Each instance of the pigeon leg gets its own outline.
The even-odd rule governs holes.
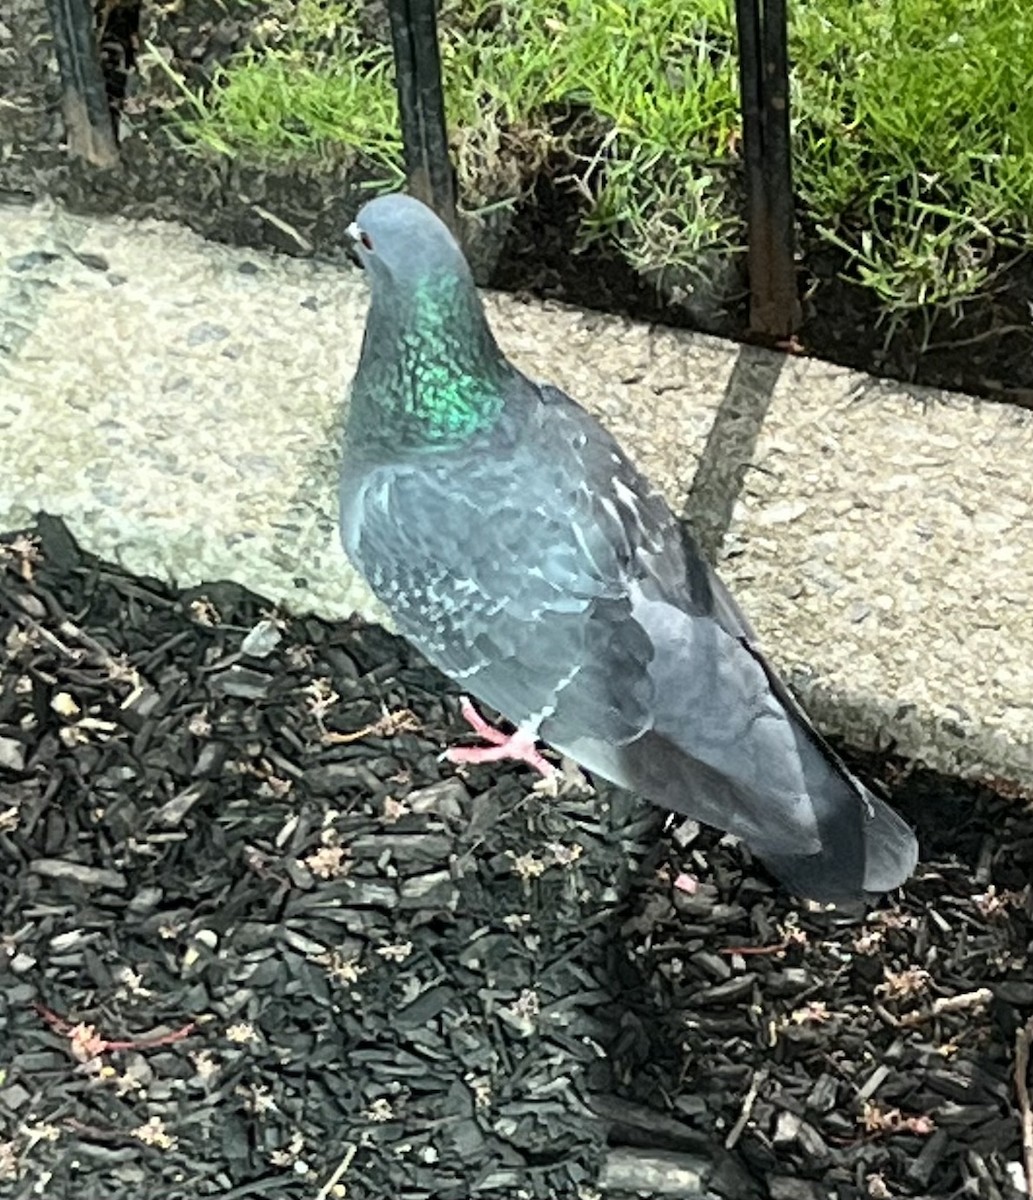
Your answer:
[[[477,735],[490,744],[482,747],[451,747],[444,753],[449,762],[457,764],[472,764],[509,760],[523,762],[537,771],[545,778],[551,778],[556,769],[537,751],[534,737],[525,731],[517,730],[513,735],[506,735],[486,721],[478,712],[467,696],[461,699],[461,710],[463,717]]]

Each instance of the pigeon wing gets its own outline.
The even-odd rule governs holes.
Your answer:
[[[643,728],[644,709],[634,713],[634,686],[613,706],[601,679],[586,688],[586,682],[626,659],[629,673],[640,672],[640,658],[649,651],[629,615],[620,557],[628,558],[630,550],[603,537],[591,518],[595,502],[571,452],[543,451],[536,437],[513,437],[505,454],[495,444],[466,446],[455,452],[375,467],[342,498],[342,531],[345,547],[376,593],[391,611],[401,632],[417,645],[430,660],[464,688],[518,724],[535,729],[555,709],[559,695],[576,680],[582,722],[606,740],[626,740]],[[596,642],[601,631],[609,639],[605,648]]]

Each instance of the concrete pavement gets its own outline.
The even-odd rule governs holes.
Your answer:
[[[486,301],[500,343],[525,371],[559,384],[597,413],[698,529],[770,651],[823,727],[865,747],[896,742],[901,753],[953,774],[997,777],[1033,789],[1033,413],[942,392],[884,382],[813,360],[780,356],[707,337],[493,294]],[[377,615],[370,597],[337,548],[335,525],[335,434],[344,388],[356,362],[367,301],[360,271],[210,244],[174,225],[76,217],[46,205],[0,208],[0,528],[24,525],[40,509],[63,516],[87,548],[139,571],[187,583],[231,577],[294,610]]]

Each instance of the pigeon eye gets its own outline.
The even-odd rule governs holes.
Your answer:
[[[360,231],[360,241],[363,247],[368,251],[373,251],[373,243],[372,239],[366,231]]]

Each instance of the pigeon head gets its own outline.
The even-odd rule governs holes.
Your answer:
[[[426,206],[412,197],[396,194],[376,198],[362,207],[349,230],[357,256],[367,273],[371,288],[371,300],[359,367],[353,384],[350,435],[353,441],[392,447],[396,450],[456,446],[488,430],[501,413],[515,373],[494,340],[463,252],[446,225]]]
[[[374,289],[411,289],[427,278],[461,280],[472,284],[472,276],[462,251],[449,229],[432,210],[415,198],[400,193],[379,197],[365,204],[348,230],[360,263],[369,272]]]

